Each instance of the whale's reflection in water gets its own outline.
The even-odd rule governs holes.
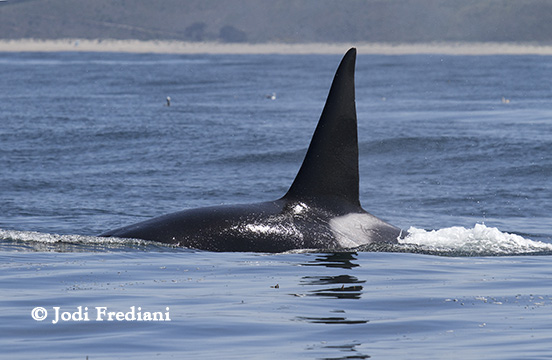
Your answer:
[[[372,357],[370,356],[359,353],[357,347],[362,346],[362,344],[358,343],[347,343],[343,345],[325,345],[318,347],[324,349],[330,349],[339,351],[340,353],[344,353],[343,356],[335,357],[325,357],[319,359],[326,360],[335,360],[358,359],[368,359]],[[307,350],[316,351],[318,346],[310,346],[305,349]]]
[[[320,254],[316,254],[316,259],[300,265],[303,266],[322,266],[330,268],[334,268],[351,269],[361,265],[351,262],[356,260],[356,253],[352,252],[336,252],[334,253]]]
[[[357,300],[361,299],[363,292],[363,285],[366,281],[358,278],[350,271],[360,266],[357,262],[357,254],[349,252],[338,252],[323,254],[312,254],[316,259],[300,264],[301,266],[318,268],[323,267],[332,270],[318,271],[311,271],[315,274],[319,272],[324,274],[304,276],[300,278],[299,285],[309,290],[304,293],[291,295],[303,297],[322,297],[330,299],[325,304],[331,306],[324,315],[319,317],[320,313],[297,316],[292,320],[307,322],[313,324],[321,324],[337,326],[344,325],[360,326],[364,327],[370,320],[360,317],[356,314],[350,315],[340,306],[349,303],[340,301],[341,299]],[[325,344],[316,345],[308,349],[315,351],[319,349],[331,349],[338,350],[341,355],[330,359],[367,359],[371,357],[359,351],[363,343],[353,342]],[[358,331],[364,333],[363,329]]]
[[[318,296],[331,297],[343,299],[360,299],[363,288],[361,284],[365,282],[365,281],[359,279],[354,276],[346,275],[338,275],[334,276],[314,277],[313,276],[303,277],[300,284],[303,285],[331,285],[331,287],[326,287],[319,289],[309,291],[308,295],[313,296]]]
[[[312,296],[320,296],[337,298],[342,299],[360,299],[362,293],[364,280],[360,280],[356,277],[348,274],[340,274],[335,275],[311,276],[303,276],[299,285],[322,287],[320,288],[311,290],[305,295]],[[344,269],[350,270],[360,265],[355,263],[356,257],[356,253],[343,252],[343,253],[318,254],[315,260],[302,264],[302,266],[321,266],[329,268]]]
[[[340,272],[335,275],[323,275],[303,276],[300,281],[301,286],[314,288],[303,294],[292,294],[295,296],[317,296],[338,299],[351,299],[356,300],[361,298],[363,289],[362,284],[366,282],[350,274],[344,274]],[[317,254],[315,260],[300,265],[303,266],[325,267],[335,269],[342,269],[349,270],[359,266],[355,263],[356,253],[339,253]],[[370,321],[363,319],[350,319],[346,317],[344,310],[332,310],[332,315],[324,317],[302,316],[296,318],[296,320],[305,321],[312,323],[335,324],[364,324]]]

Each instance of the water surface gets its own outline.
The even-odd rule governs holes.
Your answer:
[[[368,211],[414,234],[397,246],[385,248],[364,247],[349,253],[299,252],[282,254],[208,253],[136,241],[96,238],[97,233],[165,213],[201,206],[274,200],[284,194],[296,174],[317,121],[340,56],[326,55],[153,55],[85,53],[0,53],[0,194],[0,290],[0,334],[1,356],[11,359],[138,358],[295,358],[304,359],[427,358],[541,359],[550,357],[552,213],[551,191],[552,101],[550,77],[551,56],[450,56],[428,55],[392,56],[359,55],[357,63],[357,101],[360,149],[361,202]],[[96,306],[123,313],[139,307],[145,312],[169,312],[171,321],[95,321]],[[56,308],[71,313],[88,307],[91,320],[51,322]],[[43,307],[49,314],[44,321],[32,320],[33,309]],[[170,107],[164,106],[167,95],[173,100]]]

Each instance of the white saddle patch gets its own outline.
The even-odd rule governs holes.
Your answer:
[[[370,234],[376,226],[383,223],[381,220],[369,214],[361,213],[351,213],[346,215],[334,218],[329,221],[330,227],[335,237],[341,246],[347,248],[351,248],[370,243],[372,242]]]

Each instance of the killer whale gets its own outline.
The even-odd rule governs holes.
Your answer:
[[[298,249],[348,249],[371,243],[396,243],[405,232],[365,211],[361,206],[359,199],[358,143],[354,77],[356,58],[356,49],[352,48],[344,56],[337,70],[324,107],[301,167],[287,193],[279,200],[243,205],[225,205],[186,210],[162,216],[106,232],[100,235],[106,237],[131,238],[149,240],[202,250],[224,252],[281,252]]]

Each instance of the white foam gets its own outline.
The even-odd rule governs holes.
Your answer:
[[[403,239],[399,239],[399,249],[394,249],[403,252],[420,252],[441,255],[468,256],[513,255],[544,253],[552,253],[552,244],[531,240],[518,235],[502,232],[496,228],[487,226],[483,224],[476,224],[473,228],[453,227],[429,231],[412,227],[408,230],[409,234]],[[90,246],[99,245],[111,249],[130,246],[146,246],[151,243],[145,240],[112,238],[78,235],[64,235],[27,231],[6,230],[0,229],[0,240],[8,240],[23,244],[27,243],[36,250],[47,249],[52,246],[56,247],[70,244]],[[275,231],[275,229],[257,228],[252,228],[248,231]],[[283,235],[293,235],[288,233]],[[345,246],[349,244],[341,244]]]
[[[94,244],[105,245],[140,245],[147,244],[147,241],[132,239],[124,239],[104,237],[100,237],[81,235],[63,235],[51,233],[45,233],[30,231],[21,231],[0,229],[0,239],[22,242],[32,242],[44,244],[69,243],[70,244],[86,244],[90,245]]]
[[[31,231],[24,231],[6,230],[0,229],[0,239],[3,239],[15,241],[24,241],[22,242],[32,241],[44,243],[52,243],[61,242],[68,239],[70,237],[67,235],[63,235],[44,233],[37,232]],[[75,240],[73,237],[73,241]]]
[[[463,253],[464,254],[496,255],[521,254],[543,252],[548,252],[552,251],[552,244],[526,239],[519,235],[503,232],[493,227],[488,227],[483,224],[477,224],[472,228],[456,227],[452,227],[429,231],[412,227],[408,230],[409,235],[403,239],[399,239],[399,243],[405,245],[415,245],[426,251]]]

